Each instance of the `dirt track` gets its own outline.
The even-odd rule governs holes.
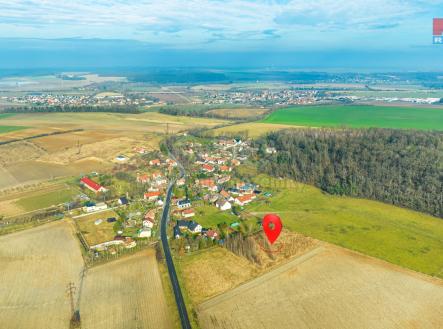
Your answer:
[[[385,328],[443,328],[443,281],[403,269],[390,264],[330,245],[326,245],[315,249],[300,257],[268,273],[233,290],[202,303],[198,308],[201,328],[236,328],[338,328],[342,329],[365,328],[372,329]]]

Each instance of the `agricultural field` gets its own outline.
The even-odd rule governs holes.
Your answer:
[[[252,278],[257,276],[261,271],[246,259],[242,257],[237,256],[224,248],[219,247],[215,247],[205,251],[181,257],[177,264],[180,270],[185,289],[192,303],[196,305],[209,298],[227,291]]]
[[[297,126],[286,124],[279,124],[256,122],[250,122],[244,123],[236,124],[214,129],[209,131],[210,134],[214,136],[235,136],[236,134],[240,134],[245,135],[250,138],[254,138],[259,137],[266,134],[270,132],[276,131],[284,129],[294,128]]]
[[[268,212],[278,213],[282,219],[284,227],[317,239],[329,242],[426,274],[443,278],[443,221],[438,218],[425,214],[375,201],[346,197],[328,195],[317,188],[287,179],[278,179],[263,175],[257,175],[254,181],[260,185],[262,190],[272,192],[273,196],[269,198],[270,204],[257,202],[247,206],[246,210],[253,216],[252,221]]]
[[[271,246],[265,241],[263,234],[255,234],[253,237],[254,244],[256,251],[256,262],[252,263],[244,257],[241,257],[224,248],[217,246],[191,254],[186,254],[178,259],[177,264],[180,271],[180,275],[185,287],[191,303],[194,307],[203,301],[225,292],[266,272],[273,268],[286,262],[290,259],[306,252],[314,248],[320,242],[297,233],[291,232],[287,230],[283,230],[277,242]]]
[[[0,134],[8,133],[20,130],[27,129],[28,127],[18,125],[16,126],[1,125],[0,123]],[[0,120],[6,118],[10,117],[14,114],[8,114],[0,113]]]
[[[109,223],[105,220],[108,218],[113,217],[117,219],[119,218],[118,214],[112,210],[100,212],[84,216],[74,219],[77,223],[88,244],[88,245],[92,246],[108,241],[112,240],[116,234],[113,228],[115,223]],[[104,221],[98,225],[95,224],[95,221],[99,219]]]
[[[127,81],[127,79],[123,77],[100,76],[96,74],[83,74],[82,76],[85,80],[65,80],[55,75],[12,77],[4,77],[0,79],[0,90],[3,92],[13,91],[15,93],[22,91],[30,92],[31,91],[46,91],[63,90],[68,92],[74,88],[86,86],[94,83],[98,83],[110,81]]]
[[[80,193],[80,191],[72,187],[67,185],[62,181],[53,181],[26,188],[20,188],[9,191],[3,191],[0,195],[0,214],[8,217],[22,214],[31,211],[48,207],[69,201],[74,196]]]
[[[16,131],[21,130],[28,128],[29,127],[19,126],[4,126],[0,125],[0,134],[2,134]]]
[[[268,110],[263,108],[221,108],[219,109],[215,109],[207,111],[206,114],[215,116],[216,117],[222,117],[231,119],[245,119],[262,115],[268,112]]]
[[[65,187],[64,189],[60,190],[37,195],[29,196],[20,199],[15,203],[26,211],[31,211],[49,207],[52,206],[57,205],[71,201],[74,197],[80,193],[80,191],[69,187]]]
[[[175,304],[169,305],[166,300],[154,250],[146,250],[109,263],[92,268],[87,273],[84,284],[84,289],[80,303],[80,309],[83,329],[103,329],[162,328],[175,328],[173,318]]]
[[[372,329],[403,328],[407,329],[420,328],[441,328],[443,324],[443,315],[441,307],[443,303],[443,281],[397,267],[385,262],[334,246],[326,244],[318,247],[265,274],[234,289],[201,303],[197,309],[200,326],[204,329],[215,328],[232,329],[253,328],[338,328],[342,329],[365,328]]]
[[[93,171],[104,172],[110,169],[116,156],[120,154],[132,155],[134,147],[142,146],[149,150],[158,149],[161,136],[167,130],[171,133],[175,133],[196,127],[210,127],[227,121],[202,118],[195,118],[165,115],[155,112],[146,112],[139,114],[105,113],[36,113],[8,115],[2,116],[1,123],[7,125],[22,125],[31,128],[24,130],[16,131],[0,135],[0,141],[23,138],[40,134],[64,131],[75,129],[84,129],[79,131],[37,138],[25,141],[20,141],[0,146],[0,189],[10,188],[19,185],[26,185],[59,177],[65,177],[83,174]]]
[[[65,222],[55,222],[24,231],[7,235],[0,237],[0,262],[2,266],[0,273],[0,322],[4,328],[13,329],[31,328],[42,329],[69,329],[70,309],[70,303],[66,293],[67,284],[72,281],[78,288],[80,276],[83,268],[83,261],[78,242],[69,223]]]
[[[302,106],[280,109],[272,113],[262,121],[263,123],[282,124],[290,124],[300,126],[323,127],[352,127],[356,128],[371,127],[408,129],[431,130],[443,130],[443,108],[415,107],[372,106],[336,105],[324,105],[322,106]]]

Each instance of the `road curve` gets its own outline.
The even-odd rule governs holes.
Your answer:
[[[182,326],[183,329],[191,329],[191,327],[185,303],[182,294],[173,261],[168,242],[167,226],[169,219],[169,215],[170,203],[172,194],[173,186],[175,185],[175,181],[172,181],[168,187],[165,201],[161,221],[161,230],[160,234],[166,262],[171,282],[173,289],[178,310]]]

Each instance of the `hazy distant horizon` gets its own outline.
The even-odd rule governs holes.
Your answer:
[[[176,49],[133,40],[65,38],[61,39],[15,38],[0,38],[0,69],[47,69],[56,68],[65,70],[76,69],[128,68],[133,67],[153,68],[157,67],[216,68],[250,68],[287,69],[302,70],[355,72],[366,71],[386,72],[401,71],[443,71],[443,65],[441,61],[443,53],[443,46],[435,46],[412,48],[407,51],[403,50],[382,50],[372,49],[350,50],[342,49],[286,51],[269,49],[263,50],[246,50],[240,51],[230,50],[192,49]]]
[[[216,0],[122,1],[118,0],[98,1],[75,0],[66,2],[29,0],[17,0],[12,2],[0,1],[0,69],[41,68],[88,68],[92,69],[119,67],[288,68],[303,70],[402,71],[442,71],[443,45],[433,45],[432,22],[434,17],[443,17],[443,0],[353,0],[319,0],[313,3],[300,0]]]

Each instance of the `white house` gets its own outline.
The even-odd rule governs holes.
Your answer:
[[[143,220],[143,226],[144,228],[148,228],[151,229],[154,225],[154,223],[152,221],[148,220]]]
[[[138,237],[143,238],[150,238],[152,234],[151,231],[151,229],[143,229],[138,233]]]
[[[186,199],[182,199],[184,200],[179,200],[177,203],[177,207],[180,209],[184,209],[190,207],[191,207],[191,203],[190,200]]]
[[[188,230],[193,233],[201,233],[202,229],[202,226],[196,222],[192,221],[193,222],[190,222],[188,226]]]
[[[222,199],[219,199],[216,203],[216,207],[223,211],[225,211],[231,209],[232,207],[231,203],[226,200]]]

